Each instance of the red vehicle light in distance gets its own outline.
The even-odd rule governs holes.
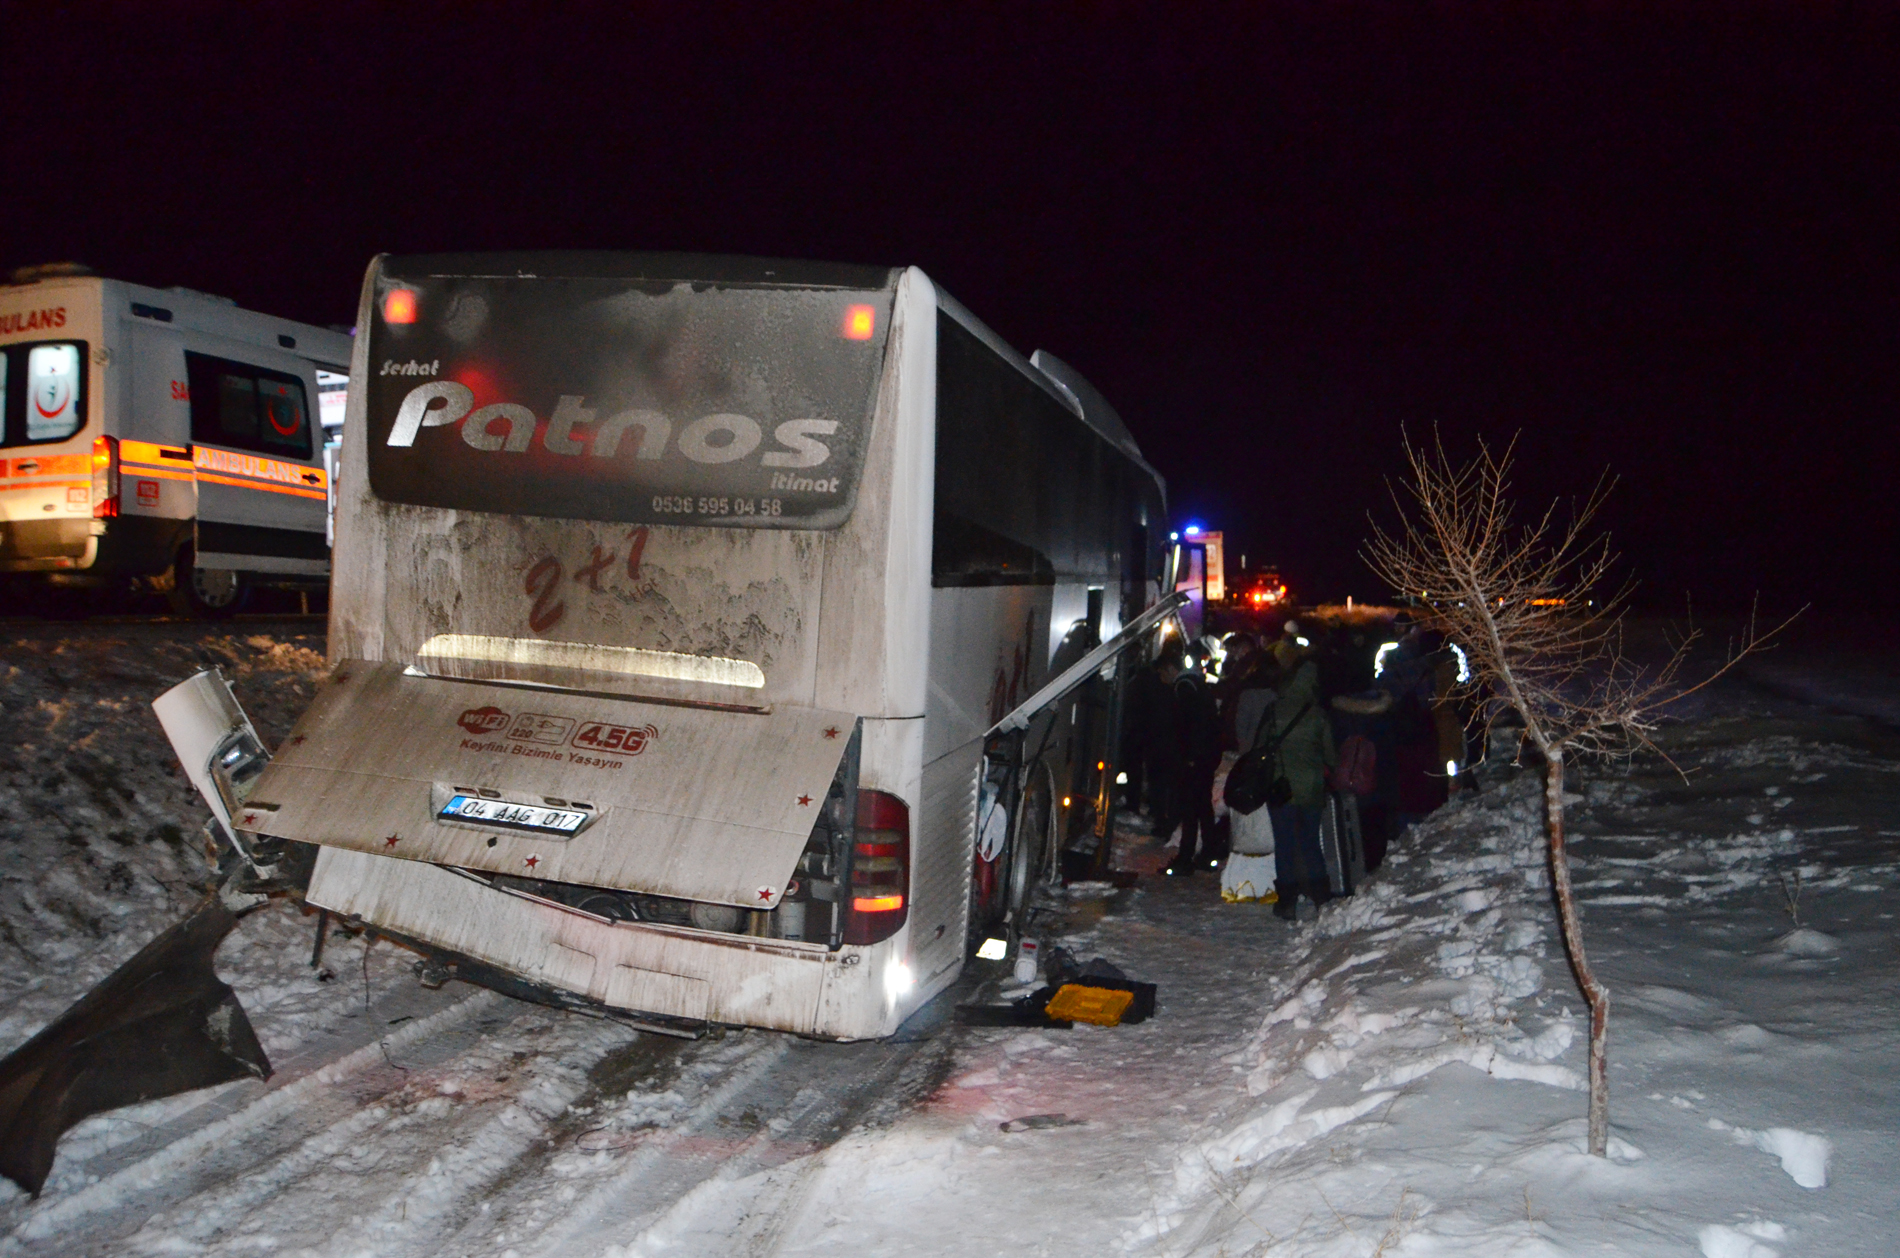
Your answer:
[[[397,288],[388,292],[383,301],[383,314],[386,324],[410,324],[415,322],[417,317],[417,293],[413,290]]]
[[[875,310],[871,305],[853,304],[846,308],[843,323],[842,334],[845,339],[856,340],[867,340],[873,337],[875,329]]]

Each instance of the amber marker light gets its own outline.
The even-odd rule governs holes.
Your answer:
[[[388,292],[383,301],[383,314],[386,324],[413,324],[417,316],[417,293],[413,290],[398,288]]]
[[[904,897],[900,893],[881,896],[867,897],[853,897],[853,910],[860,912],[890,912],[904,908]]]
[[[873,336],[875,329],[875,311],[871,305],[854,304],[847,307],[844,318],[842,334],[845,339],[856,340],[868,340]]]

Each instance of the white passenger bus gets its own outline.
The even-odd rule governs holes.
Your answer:
[[[286,839],[319,845],[307,901],[439,956],[460,975],[557,1000],[606,1006],[669,1028],[720,1021],[843,1039],[882,1036],[959,974],[971,938],[1006,928],[1063,849],[1106,851],[1116,685],[1092,675],[1159,616],[1164,487],[1109,406],[1074,372],[1043,353],[1025,360],[918,270],[654,253],[381,257],[366,278],[340,462],[327,684],[233,812],[244,845],[265,863]]]
[[[330,569],[325,536],[326,475],[315,409],[320,374],[345,373],[351,349],[347,335],[242,309],[228,300],[177,288],[161,290],[54,268],[29,269],[0,291],[0,573],[25,581],[79,587],[129,587],[135,583],[170,591],[179,610],[221,616],[240,608],[252,583],[323,585]]]

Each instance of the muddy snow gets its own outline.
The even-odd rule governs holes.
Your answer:
[[[1138,1026],[1060,1030],[957,1027],[937,1016],[887,1044],[831,1046],[748,1030],[687,1044],[453,985],[423,990],[399,949],[336,931],[313,969],[314,918],[281,903],[249,915],[218,955],[278,1074],[96,1117],[67,1134],[41,1199],[0,1188],[0,1252],[61,1254],[530,1255],[788,1254],[1547,1255],[1884,1255],[1899,1253],[1900,977],[1893,899],[1900,863],[1900,737],[1876,721],[1804,702],[1867,687],[1816,662],[1782,662],[1771,689],[1737,679],[1668,730],[1667,749],[1687,779],[1656,759],[1581,775],[1572,814],[1575,874],[1593,959],[1612,992],[1612,1156],[1584,1154],[1584,1022],[1550,912],[1535,781],[1502,765],[1406,839],[1358,895],[1293,926],[1259,906],[1222,904],[1214,878],[1079,887],[1051,899],[1043,937],[1160,986],[1157,1016]],[[267,742],[282,736],[321,676],[320,623],[255,621],[233,626],[0,624],[0,903],[0,1051],[17,1045],[192,904],[206,875],[195,837],[206,814],[172,761],[148,705],[153,695],[206,663],[222,666]],[[1168,853],[1133,831],[1119,840],[1119,863],[1152,875]],[[997,965],[959,997],[992,999],[1010,991]]]

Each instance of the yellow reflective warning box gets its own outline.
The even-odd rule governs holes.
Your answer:
[[[1063,1021],[1077,1021],[1108,1026],[1118,1025],[1134,999],[1134,992],[1074,984],[1064,984],[1045,1008],[1048,1018]]]

